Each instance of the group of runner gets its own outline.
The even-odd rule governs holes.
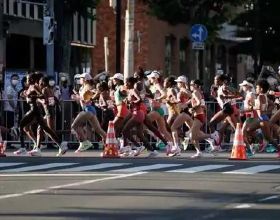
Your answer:
[[[278,148],[278,143],[272,135],[280,135],[280,127],[276,124],[280,118],[280,110],[272,114],[275,104],[269,100],[269,96],[276,96],[280,94],[269,90],[269,83],[265,80],[260,80],[255,83],[256,91],[254,87],[254,82],[244,80],[240,85],[241,91],[233,90],[229,85],[230,81],[227,75],[216,75],[211,90],[211,95],[217,100],[220,110],[209,121],[209,132],[205,133],[202,129],[205,125],[207,119],[206,114],[207,108],[204,97],[201,81],[197,79],[189,82],[185,76],[174,77],[170,76],[164,79],[158,71],[152,71],[147,76],[141,67],[133,76],[125,79],[122,73],[116,73],[106,81],[96,83],[90,74],[84,73],[78,76],[80,89],[71,97],[81,104],[81,112],[77,115],[72,124],[71,130],[79,142],[79,147],[75,152],[81,152],[93,147],[83,126],[87,122],[96,133],[100,135],[101,143],[105,143],[106,135],[96,115],[96,104],[100,109],[114,111],[114,121],[115,134],[119,141],[119,151],[121,156],[138,156],[147,148],[150,157],[156,157],[158,153],[149,141],[148,136],[152,136],[162,141],[166,147],[166,154],[170,157],[181,155],[181,141],[178,132],[182,130],[182,126],[186,124],[187,130],[186,135],[197,151],[191,158],[197,158],[203,156],[200,147],[200,141],[206,141],[210,146],[210,151],[219,151],[226,125],[231,125],[234,131],[238,122],[243,122],[243,132],[244,140],[249,150],[253,150],[252,146],[255,142],[256,133],[261,131],[266,141]],[[27,88],[21,95],[30,104],[30,109],[20,122],[20,134],[21,148],[14,153],[19,155],[27,153],[24,143],[24,132],[34,142],[34,148],[29,153],[34,156],[41,156],[40,147],[44,132],[59,146],[58,157],[67,152],[67,143],[60,141],[53,128],[54,112],[54,107],[57,101],[52,91],[49,87],[48,79],[40,74],[29,74],[27,78]],[[244,108],[238,108],[235,101],[244,101]],[[265,146],[263,141],[259,151],[263,150]],[[241,117],[244,113],[246,118]],[[36,136],[34,133],[36,127]],[[280,157],[280,151],[277,156]]]

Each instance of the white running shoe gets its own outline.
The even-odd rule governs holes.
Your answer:
[[[182,143],[184,151],[186,151],[189,145],[190,139],[190,137],[185,137],[183,142]]]
[[[13,152],[15,155],[23,155],[21,156],[26,155],[27,155],[28,152],[27,151],[25,148],[19,148],[17,151]]]
[[[75,153],[79,153],[83,151],[85,151],[92,147],[94,145],[89,141],[87,140],[85,141],[81,143],[80,143],[79,147],[75,152]]]
[[[150,152],[148,156],[148,158],[153,158],[158,156],[160,154],[155,150],[151,152]]]
[[[197,152],[197,153],[191,156],[191,158],[198,158],[202,157],[202,153],[201,152]]]
[[[140,155],[145,149],[145,147],[143,146],[141,146],[137,148],[136,149],[134,152],[133,156],[135,156],[135,157]]]
[[[176,150],[171,151],[168,155],[168,157],[180,156],[181,154],[181,149],[179,148],[174,149]]]
[[[68,149],[67,142],[62,142],[60,146],[59,145],[59,150],[56,156],[58,157],[64,155],[67,151]]]
[[[28,152],[29,155],[34,156],[40,156],[38,157],[42,156],[41,150],[37,147],[34,148],[34,149]]]
[[[221,143],[221,141],[220,136],[218,131],[215,131],[215,132],[211,134],[211,136],[214,140],[216,145],[220,145]]]
[[[119,153],[121,157],[126,157],[130,156],[132,151],[131,146],[127,146],[120,148]]]

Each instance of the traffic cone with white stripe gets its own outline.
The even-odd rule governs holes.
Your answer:
[[[105,146],[102,155],[102,157],[107,158],[119,158],[119,154],[117,144],[118,146],[117,138],[116,140],[115,134],[114,125],[113,121],[110,121],[108,127],[107,133]]]
[[[242,130],[241,123],[237,123],[236,129],[234,137],[233,146],[231,156],[229,159],[232,160],[247,160],[246,147],[244,141]]]
[[[6,157],[5,151],[6,149],[7,142],[2,140],[1,129],[0,131],[0,157]]]

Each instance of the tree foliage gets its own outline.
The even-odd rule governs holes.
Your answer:
[[[180,23],[190,24],[199,23],[204,24],[207,28],[210,34],[209,39],[212,40],[216,37],[217,31],[221,28],[221,24],[222,24],[230,20],[233,16],[235,12],[235,7],[239,6],[244,0],[187,0],[144,0],[149,6],[150,10],[150,14],[155,16],[160,19],[168,22],[173,25]]]
[[[232,23],[239,26],[238,36],[245,37],[252,37],[252,41],[249,42],[243,45],[244,50],[242,51],[245,53],[252,54],[257,47],[261,56],[262,61],[273,62],[277,62],[280,55],[280,13],[279,15],[280,1],[278,0],[247,0],[245,5],[247,5],[246,9],[235,18]]]

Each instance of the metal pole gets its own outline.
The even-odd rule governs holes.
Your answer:
[[[117,0],[116,5],[116,56],[115,54],[116,62],[116,72],[120,72],[121,70],[121,37],[121,1],[123,0]]]
[[[108,41],[108,37],[104,37],[104,51],[105,65],[105,71],[108,72],[109,68],[108,59],[109,61],[108,57],[109,59],[109,50]]]
[[[134,18],[135,4],[135,0],[128,0],[127,3],[126,17],[125,28],[125,44],[124,63],[124,77],[126,78],[130,76],[133,76],[134,64]]]
[[[4,52],[5,54],[4,48],[4,44],[3,29],[3,0],[0,0],[0,72],[2,71],[2,67],[5,65],[4,60]]]
[[[53,77],[55,77],[54,70],[54,44],[48,44],[50,45],[46,45],[46,57],[47,71],[47,75]],[[54,17],[54,0],[47,0],[47,7],[49,14],[49,16]]]

